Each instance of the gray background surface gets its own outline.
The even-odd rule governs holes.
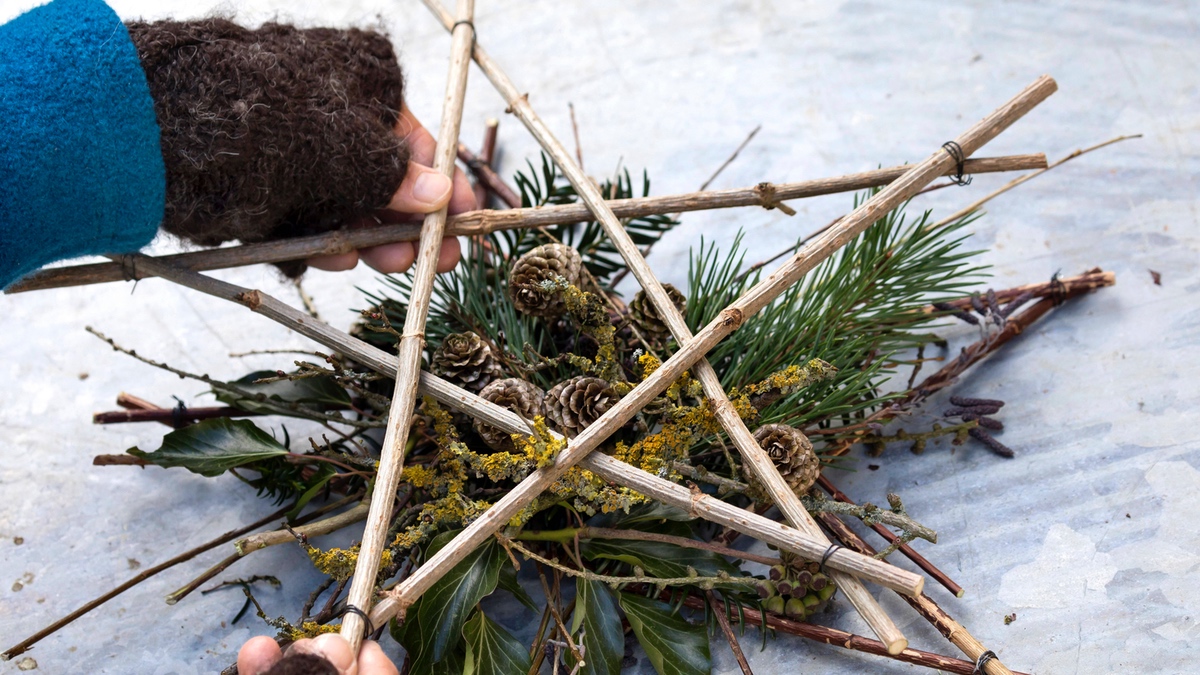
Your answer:
[[[931,584],[930,594],[1014,668],[1040,673],[1187,672],[1197,653],[1200,594],[1200,463],[1194,414],[1200,395],[1200,331],[1197,172],[1200,167],[1200,5],[1193,2],[561,2],[479,2],[477,24],[483,42],[563,140],[570,140],[568,101],[576,106],[587,169],[607,176],[618,164],[650,172],[656,195],[695,189],[756,124],[764,129],[714,188],[833,175],[921,159],[1044,72],[1056,76],[1061,91],[979,154],[1044,151],[1052,158],[1122,133],[1146,136],[1079,159],[993,202],[975,229],[999,288],[1099,266],[1116,271],[1119,285],[1063,308],[968,376],[960,393],[1006,399],[1004,440],[1019,456],[1005,462],[978,448],[931,447],[922,457],[893,449],[879,469],[837,477],[844,490],[862,500],[881,500],[886,491],[900,491],[914,516],[940,531],[940,545],[918,547],[968,589],[961,601]],[[228,379],[259,367],[287,367],[287,357],[229,357],[229,352],[310,345],[242,309],[152,279],[132,287],[120,284],[0,298],[0,429],[0,635],[6,646],[149,565],[270,511],[234,478],[204,479],[183,472],[90,466],[92,455],[156,446],[164,428],[151,425],[92,427],[89,417],[125,390],[167,405],[173,396],[203,406],[203,387],[145,367],[113,352],[82,330],[90,324],[149,356]],[[193,597],[171,608],[162,596],[226,553],[217,550],[140,586],[42,643],[31,654],[46,673],[198,673],[219,670],[251,634],[269,632],[253,620],[227,624],[242,602],[237,591]],[[238,3],[120,1],[113,4],[123,17],[194,17],[215,10],[252,22],[276,17],[306,24],[380,25],[390,29],[409,74],[409,105],[432,127],[438,118],[449,40],[418,2]],[[684,282],[689,250],[703,237],[726,245],[744,228],[750,261],[764,257],[849,209],[849,195],[796,202],[797,217],[752,209],[692,215],[655,250],[651,262],[664,281]],[[760,654],[755,632],[745,639],[756,672],[909,672],[912,667],[784,636]],[[485,117],[502,117],[503,174],[536,157],[536,147],[477,70],[472,70],[462,138],[477,146]],[[261,593],[269,613],[293,615],[314,576],[300,551],[284,546],[246,559],[225,577],[276,572],[287,583],[283,591]],[[354,285],[379,286],[368,271],[311,274],[306,284],[326,318],[345,328],[362,302]],[[956,651],[894,595],[881,598],[916,647],[956,655]],[[982,176],[969,188],[937,191],[913,204],[945,215],[1006,181],[1006,177]],[[295,301],[295,293],[264,268],[218,275]],[[848,631],[869,633],[856,615],[843,611],[822,619]],[[738,671],[726,645],[714,640],[715,672]],[[7,18],[33,3],[4,1],[0,17]],[[974,335],[951,329],[955,350]],[[1162,286],[1152,285],[1148,268],[1162,273]],[[533,620],[513,609],[508,621]]]

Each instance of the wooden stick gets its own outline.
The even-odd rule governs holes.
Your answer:
[[[404,451],[415,405],[425,343],[425,327],[448,210],[444,207],[425,217],[419,241],[406,318],[399,342],[395,387],[373,491],[378,498],[372,500],[352,580],[346,603],[367,613],[370,609],[390,520],[394,497],[403,468]],[[473,24],[474,0],[457,0],[456,23],[451,26],[452,37],[451,60],[433,168],[452,180],[455,169],[455,158],[470,61],[470,52],[475,36]],[[339,633],[350,643],[352,653],[357,653],[365,630],[363,616],[348,612],[343,619]]]
[[[160,258],[196,271],[202,271],[306,259],[314,255],[335,254],[388,243],[419,240],[421,226],[414,222],[353,230],[341,230],[312,236],[169,255]],[[902,175],[907,167],[898,166],[842,176],[781,184],[761,183],[754,187],[610,201],[611,209],[621,218],[725,208],[763,205],[765,191],[773,191],[775,201],[781,201],[865,189],[885,185]],[[483,209],[448,217],[446,236],[475,236],[503,230],[542,227],[591,220],[591,213],[583,203],[501,211]],[[144,269],[135,269],[116,263],[92,263],[37,271],[5,289],[5,294],[144,278],[154,276]],[[1045,155],[1030,154],[981,159],[968,159],[964,166],[965,173],[982,173],[1036,169],[1046,166]],[[520,205],[520,200],[506,185],[493,171],[498,184],[488,184],[506,203]]]
[[[579,465],[606,480],[626,486],[646,496],[680,508],[811,560],[819,560],[828,546],[787,526],[653,475],[601,453],[593,453],[580,461]],[[247,289],[180,268],[174,268],[157,259],[145,258],[137,263],[151,270],[155,275],[213,296],[236,302],[376,371],[389,376],[397,370],[398,358],[342,332],[260,291]],[[467,413],[493,426],[515,433],[528,433],[528,426],[518,415],[426,372],[421,372],[420,391],[453,409]],[[924,588],[923,577],[868,557],[840,554],[829,558],[828,567],[851,573],[902,593],[916,594]],[[283,534],[265,533],[260,537],[247,539],[239,547],[247,550],[261,544],[284,543]],[[402,584],[398,588],[410,601],[416,599],[428,585],[416,588]],[[372,617],[372,623],[378,615],[384,622],[396,613],[381,614],[380,603]],[[593,434],[592,449],[605,438]],[[569,450],[579,442],[578,437],[568,445]],[[387,605],[389,611],[397,608],[396,602]],[[499,504],[486,511],[484,516],[498,508]],[[564,473],[571,465],[564,465],[559,474]],[[430,577],[429,585],[438,577]],[[366,507],[356,507],[362,513]]]
[[[1142,137],[1142,134],[1120,136],[1086,148],[1078,149],[1066,156],[1032,173],[1017,178],[960,210],[931,226],[935,228],[947,224],[972,213],[994,198],[1060,165],[1085,154],[1119,142]]]
[[[706,590],[705,596],[730,647],[744,675],[753,675],[753,672],[733,631],[724,605],[718,602],[712,590]]]
[[[977,662],[986,649],[967,629],[953,619],[932,600],[923,594],[912,596],[901,596],[971,660]],[[834,514],[821,514],[822,522],[847,546],[863,554],[873,555],[876,551]],[[1005,666],[997,657],[986,662],[983,669],[987,675],[1013,675],[1012,671]]]
[[[146,409],[133,409],[101,412],[93,414],[93,424],[107,424],[145,422],[161,422],[174,428],[176,420],[182,425],[198,421],[223,417],[243,417],[258,416],[259,413],[247,411],[232,407],[222,406],[218,407],[202,407],[182,409],[170,408]]]
[[[602,226],[654,306],[684,350],[695,341],[682,316],[599,191],[528,103],[528,95],[523,95],[478,44],[473,49],[475,60],[521,121],[560,168]],[[962,153],[958,160],[944,147],[914,167],[849,216],[827,237],[817,240],[811,248],[821,249],[823,242],[832,246],[825,251],[826,257],[907,198],[970,155],[1054,91],[1057,86],[1050,77],[1043,77],[955,141]],[[693,368],[712,404],[715,414],[748,465],[792,525],[817,539],[825,536],[752,435],[729,400],[714,369],[702,358],[697,358]],[[894,654],[907,647],[907,641],[879,604],[855,578],[835,571],[831,575],[869,625]],[[773,278],[788,280],[768,298],[763,294],[763,305],[809,270],[803,269],[791,277],[787,265],[747,293],[752,305],[756,289],[770,290]],[[449,30],[454,24],[438,0],[423,1]],[[762,189],[764,204],[776,201],[772,190]]]
[[[902,543],[898,546],[898,550],[929,575],[958,598],[963,597],[965,590],[945,573],[907,544]],[[855,504],[855,502],[842,492],[827,478],[823,475],[818,477],[817,484],[832,497],[836,500],[849,504]],[[891,544],[896,544],[900,539],[884,526],[878,523],[872,523],[870,527]]]
[[[757,626],[766,625],[779,631],[846,649],[888,657],[896,660],[942,671],[964,675],[975,675],[975,663],[960,659],[919,650],[907,649],[898,654],[890,654],[881,642],[832,628],[789,619],[772,614],[766,614],[745,606],[736,616],[743,617],[747,625]],[[684,605],[696,609],[703,609],[704,602],[698,598],[691,596],[684,600]],[[1013,675],[1027,675],[1024,673],[1013,673]]]
[[[1115,272],[1096,269],[1080,275],[1062,278],[1052,281],[1033,283],[1002,290],[995,292],[997,301],[1002,304],[1010,302],[1022,296],[1041,298],[1057,294],[1067,295],[1082,291],[1088,291],[1115,285]],[[944,303],[945,306],[970,311],[972,306],[970,297]],[[930,305],[923,308],[924,313],[943,311]]]

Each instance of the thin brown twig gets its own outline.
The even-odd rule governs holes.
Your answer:
[[[9,660],[26,651],[36,643],[54,633],[84,615],[140,583],[174,566],[187,561],[205,552],[261,527],[285,515],[292,507],[288,506],[246,526],[230,531],[157,565],[146,569],[110,591],[86,603],[74,611],[52,623],[0,654],[0,660]]]
[[[945,637],[965,654],[971,661],[977,662],[986,649],[975,637],[936,604],[932,599],[922,593],[914,596],[900,596],[904,600],[926,619]],[[876,551],[834,514],[821,514],[822,521],[845,546],[865,555],[874,555]],[[997,658],[993,658],[985,663],[982,669],[986,675],[1014,675],[1014,673]]]
[[[761,123],[752,130],[733,152],[698,188],[698,192],[705,192],[710,184],[733,162],[761,129]],[[625,267],[614,275],[610,282],[610,286],[614,288],[622,281],[629,272],[629,268]],[[640,251],[643,257],[648,256],[655,242],[650,242]],[[677,220],[681,214],[677,212],[670,215],[672,220]]]
[[[739,618],[744,620],[747,625],[758,626],[765,624],[774,630],[842,648],[890,658],[899,661],[961,675],[975,675],[975,662],[909,648],[895,654],[889,653],[883,643],[866,637],[819,625],[797,621],[769,613],[765,614],[753,608],[745,607],[739,612]],[[683,601],[684,606],[702,610],[706,601],[694,596],[690,596]],[[1024,673],[1013,673],[1013,675],[1028,675]],[[718,605],[724,607],[718,600]]]
[[[567,644],[570,651],[577,661],[584,659],[567,628],[557,605],[558,599],[558,595],[552,595],[551,590],[547,581],[541,564],[534,562],[538,575],[548,606],[559,632],[563,637]]]
[[[712,590],[705,590],[705,596],[730,647],[744,675],[753,675],[753,672],[744,654],[737,637],[732,630],[725,606],[718,602]]]
[[[1065,163],[1083,155],[1126,140],[1141,138],[1142,134],[1119,136],[1086,148],[1078,149],[1054,162],[1029,174],[1014,179],[998,189],[931,226],[935,228],[969,215],[994,198]]]
[[[581,169],[584,167],[584,164],[580,140],[579,127],[576,119],[575,110],[572,102],[568,102],[569,112],[574,138],[577,162]]]
[[[962,598],[966,591],[945,573],[928,560],[905,543],[900,543],[898,550],[902,553],[927,574],[932,577],[958,598]],[[818,485],[836,500],[849,504],[855,504],[855,502],[842,492],[826,477],[823,475],[818,477]],[[889,545],[896,545],[900,539],[884,526],[878,523],[873,523],[869,526],[888,541]]]

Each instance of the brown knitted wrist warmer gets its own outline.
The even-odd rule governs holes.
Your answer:
[[[402,102],[403,77],[390,41],[384,35],[356,29],[303,29],[270,23],[251,31],[222,18],[183,22],[127,23],[154,100],[167,176],[167,194],[163,230],[207,247],[234,240],[250,243],[334,230],[353,217],[387,205],[405,175],[410,150],[393,132]],[[288,274],[299,275],[304,265],[283,267]]]

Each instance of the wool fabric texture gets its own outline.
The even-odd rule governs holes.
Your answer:
[[[165,191],[164,168],[151,95],[128,32],[115,13],[99,0],[56,0],[0,26],[0,285],[7,286],[24,274],[52,261],[82,255],[132,251],[150,242],[162,217]]]
[[[249,243],[324,232],[342,227],[355,218],[387,205],[405,176],[410,151],[394,130],[402,103],[403,75],[388,37],[361,29],[304,29],[273,23],[251,30],[217,17],[193,22],[127,23],[147,78],[162,135],[161,140],[168,194],[162,229],[206,247],[234,240]],[[283,271],[298,275],[304,266],[285,266]]]

